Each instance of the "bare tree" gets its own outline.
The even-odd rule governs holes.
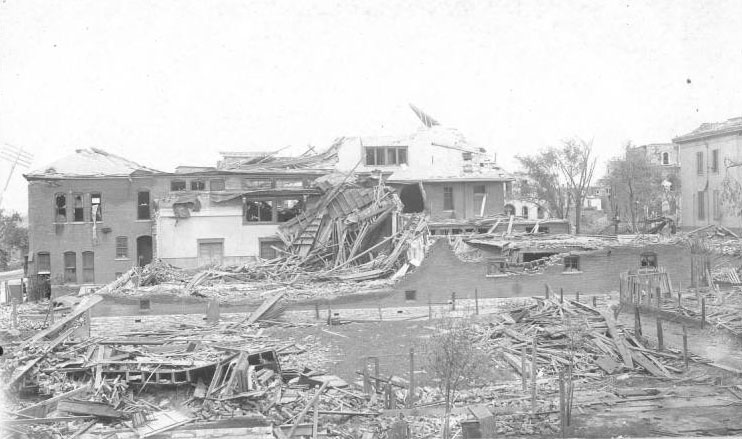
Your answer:
[[[565,218],[569,215],[568,194],[565,187],[562,183],[559,170],[554,162],[548,158],[552,154],[551,150],[546,150],[530,156],[515,156],[534,184],[527,181],[521,183],[521,191],[519,195],[523,198],[546,201],[550,212],[559,218]]]
[[[467,381],[476,380],[482,376],[483,368],[486,363],[486,355],[475,346],[477,336],[469,319],[446,318],[438,322],[434,335],[429,339],[427,348],[426,368],[431,375],[437,379],[440,388],[445,398],[445,414],[443,434],[444,439],[448,438],[450,432],[449,419],[456,391]]]
[[[589,142],[579,138],[571,138],[563,141],[561,148],[552,148],[547,158],[555,163],[560,171],[571,198],[575,205],[575,230],[578,235],[580,233],[580,229],[582,206],[588,191],[593,175],[597,160],[592,153],[592,140]]]

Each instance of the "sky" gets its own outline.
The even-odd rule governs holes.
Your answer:
[[[489,149],[508,170],[515,170],[515,154],[532,154],[574,135],[591,140],[601,161],[618,155],[627,140],[637,144],[666,142],[705,123],[742,116],[742,1],[473,1],[337,0],[333,1],[107,0],[3,0],[0,4],[0,147],[19,147],[35,155],[30,169],[37,169],[80,148],[97,147],[167,172],[179,165],[215,165],[219,151],[270,151],[289,146],[296,152],[310,145],[324,149],[339,136],[408,134],[421,126],[408,104],[413,103],[446,126],[458,128],[472,143]],[[27,211],[26,182],[17,168],[1,203],[4,209]],[[0,185],[5,183],[11,166],[4,160],[0,164]]]

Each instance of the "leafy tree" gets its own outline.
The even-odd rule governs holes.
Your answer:
[[[10,262],[12,253],[14,249],[19,249],[23,253],[27,252],[28,248],[28,231],[26,227],[22,225],[23,221],[19,213],[15,212],[8,214],[2,209],[0,209],[0,271],[7,270]]]

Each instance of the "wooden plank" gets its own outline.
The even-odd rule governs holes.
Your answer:
[[[608,332],[615,344],[623,360],[625,366],[630,369],[634,368],[632,356],[626,346],[624,342],[623,336],[619,333],[611,317],[607,313],[603,311],[599,311],[600,315],[604,318],[608,327]]]
[[[167,411],[156,412],[152,415],[154,419],[136,428],[136,432],[139,434],[140,438],[146,438],[175,428],[188,423],[194,420],[175,410],[169,410]]]
[[[88,310],[103,300],[101,296],[97,295],[93,295],[84,298],[76,308],[69,314],[48,328],[37,333],[21,345],[21,349],[34,344],[47,337],[56,335],[58,333],[63,330],[66,325],[80,317]]]
[[[64,417],[42,418],[23,419],[9,420],[3,420],[1,425],[29,425],[47,423],[66,422],[82,420],[90,420],[96,418],[93,416],[66,416]]]
[[[285,291],[280,291],[275,294],[264,301],[247,319],[246,324],[252,324],[257,321],[285,295]],[[284,290],[285,288],[280,289]]]
[[[39,417],[44,417],[49,413],[55,410],[58,402],[62,400],[87,393],[90,389],[90,384],[86,385],[46,400],[32,406],[27,407],[17,412],[20,415]]]
[[[643,353],[636,351],[632,351],[631,354],[634,360],[640,366],[644,368],[648,372],[654,376],[664,378],[671,378],[661,370],[650,360]]]
[[[76,414],[89,415],[98,417],[113,418],[120,418],[124,417],[123,412],[116,410],[107,404],[95,402],[74,400],[60,400],[57,405],[57,410],[61,412],[66,412]]]
[[[31,369],[43,358],[43,356],[39,356],[29,360],[25,365],[20,368],[16,370],[11,378],[4,388],[7,390],[11,388]]]

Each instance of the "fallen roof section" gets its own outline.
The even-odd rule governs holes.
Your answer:
[[[148,175],[161,174],[162,172],[142,165],[98,148],[91,148],[87,149],[77,149],[75,153],[61,158],[42,168],[23,175],[27,180],[50,179],[64,179],[106,177],[128,177],[138,175]]]

